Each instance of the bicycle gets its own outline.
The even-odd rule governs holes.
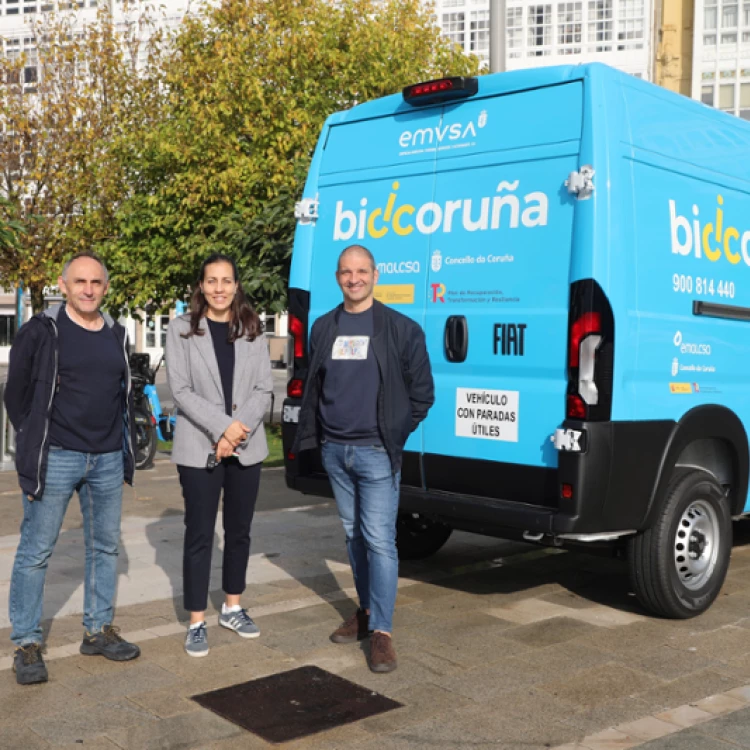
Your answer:
[[[158,439],[164,442],[172,441],[176,419],[175,415],[163,413],[158,393],[155,384],[155,377],[164,360],[164,355],[160,358],[155,368],[150,368],[150,355],[146,353],[135,353],[130,356],[130,364],[134,390],[136,434],[136,469],[148,468],[152,463],[156,452]]]

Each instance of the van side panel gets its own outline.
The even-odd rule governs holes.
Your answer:
[[[637,300],[628,309],[628,315],[637,319],[639,328],[635,394],[635,417],[640,420],[668,419],[677,422],[689,411],[700,405],[725,405],[747,426],[750,422],[750,396],[748,363],[750,359],[750,181],[747,166],[750,161],[750,127],[728,115],[690,105],[635,86],[626,90],[632,133],[632,180],[634,187],[635,267],[633,277]]]

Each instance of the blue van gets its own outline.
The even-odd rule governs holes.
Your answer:
[[[334,276],[337,256],[348,244],[361,243],[374,253],[379,271],[376,297],[419,322],[426,334],[436,386],[436,404],[406,445],[398,534],[399,552],[403,558],[425,557],[440,548],[453,529],[560,546],[608,546],[627,556],[633,587],[643,607],[660,616],[686,619],[707,610],[723,584],[732,548],[732,520],[749,512],[747,426],[750,422],[750,124],[598,63],[431,81],[330,116],[322,130],[298,213],[288,298],[294,365],[283,412],[284,446],[289,453],[306,374],[308,333],[313,320],[342,301]],[[287,484],[306,493],[329,494],[326,476],[314,451],[286,457]]]

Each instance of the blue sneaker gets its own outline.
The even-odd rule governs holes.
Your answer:
[[[202,622],[197,628],[189,627],[187,633],[185,643],[185,650],[188,655],[194,657],[205,657],[209,652],[209,647],[207,639],[206,623]]]
[[[226,613],[222,612],[219,616],[219,624],[224,627],[234,631],[243,638],[257,638],[260,634],[260,630],[244,608]]]

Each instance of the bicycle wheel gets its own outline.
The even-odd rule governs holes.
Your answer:
[[[157,436],[155,427],[150,412],[137,407],[134,411],[135,433],[135,465],[136,469],[143,469],[148,468],[153,464],[153,460],[157,449]]]

